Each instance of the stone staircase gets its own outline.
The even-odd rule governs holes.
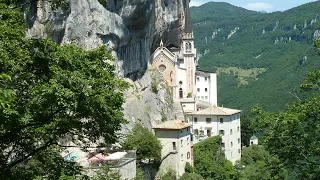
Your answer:
[[[180,102],[174,102],[173,107],[173,109],[174,119],[179,120],[185,121],[185,117],[184,114],[183,109]]]

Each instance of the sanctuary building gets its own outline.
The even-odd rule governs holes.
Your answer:
[[[173,98],[175,103],[180,103],[184,115],[184,119],[178,119],[190,124],[190,133],[193,140],[193,144],[197,143],[211,136],[222,136],[222,140],[221,147],[225,150],[226,158],[234,163],[241,158],[241,143],[240,110],[218,107],[217,98],[217,77],[216,73],[197,70],[197,51],[195,47],[190,14],[189,0],[186,0],[186,8],[184,12],[184,31],[182,36],[180,48],[169,46],[167,48],[161,40],[159,47],[154,52],[151,56],[151,68],[158,70],[171,89]]]

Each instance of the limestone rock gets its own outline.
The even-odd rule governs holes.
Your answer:
[[[107,8],[103,6],[96,0],[69,0],[69,5],[68,9],[52,10],[47,0],[36,0],[26,8],[30,9],[25,16],[29,26],[27,33],[27,37],[50,38],[60,44],[75,43],[85,49],[92,49],[104,44],[110,49],[112,54],[116,59],[117,73],[121,76],[133,77],[134,81],[126,79],[132,86],[125,94],[126,102],[123,106],[125,118],[129,121],[129,124],[123,126],[122,133],[125,133],[133,127],[134,123],[139,121],[146,127],[151,128],[151,120],[171,119],[170,104],[168,94],[170,94],[163,83],[158,83],[160,91],[156,94],[151,90],[151,83],[154,78],[159,82],[159,77],[152,77],[152,73],[146,70],[150,60],[150,55],[157,47],[162,37],[165,46],[172,45],[180,47],[179,37],[181,36],[184,19],[184,0],[109,0]]]

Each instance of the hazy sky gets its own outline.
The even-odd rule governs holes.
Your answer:
[[[190,5],[191,6],[198,6],[210,1],[221,2],[227,2],[236,6],[243,7],[247,9],[258,11],[265,11],[269,12],[276,11],[282,11],[301,5],[309,2],[316,1],[314,0],[191,0]]]

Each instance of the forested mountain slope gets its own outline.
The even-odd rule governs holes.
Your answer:
[[[216,71],[218,74],[218,103],[225,106],[242,109],[247,112],[256,104],[260,104],[267,110],[275,111],[284,108],[286,104],[306,95],[299,92],[299,86],[303,81],[308,71],[316,68],[320,68],[320,60],[313,46],[314,37],[320,34],[320,18],[318,13],[320,12],[320,2],[316,1],[283,12],[263,13],[248,10],[225,3],[211,2],[198,7],[191,7],[196,46],[200,56],[198,69],[210,71]]]

